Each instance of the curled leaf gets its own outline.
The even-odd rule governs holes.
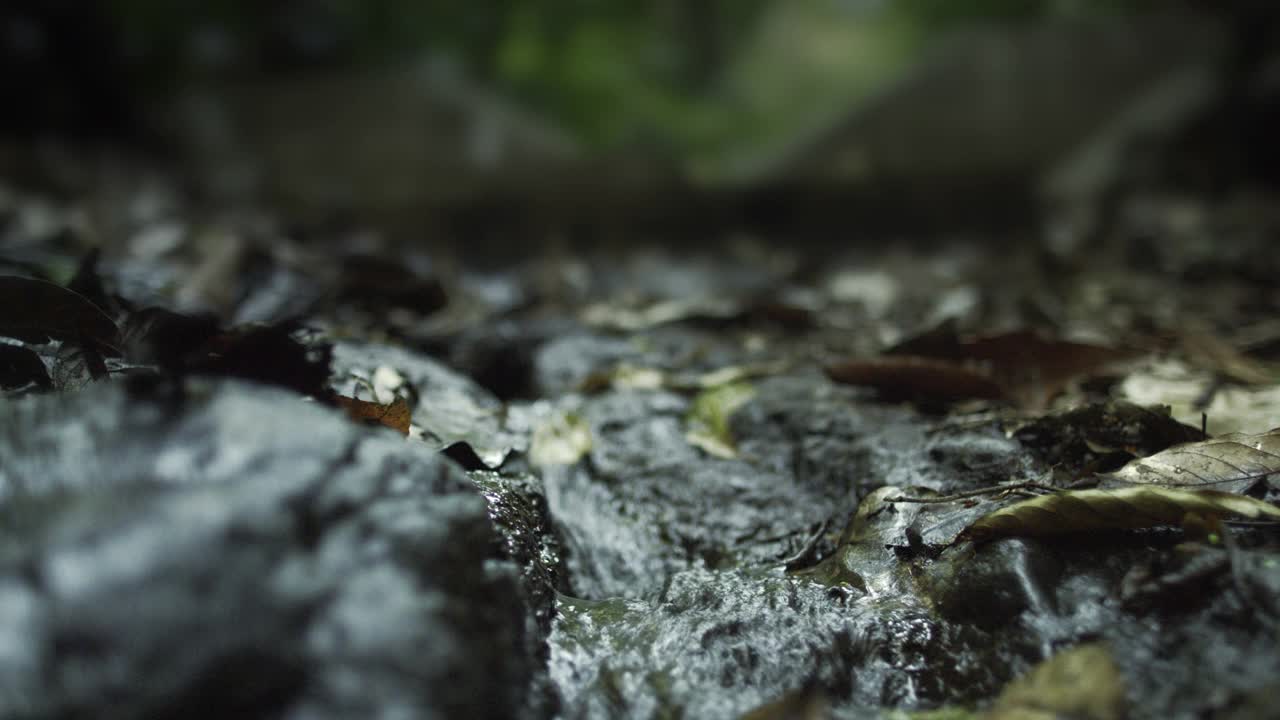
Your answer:
[[[1061,492],[1034,498],[1003,507],[985,515],[971,524],[961,536],[976,541],[1005,537],[1048,536],[1096,530],[1138,529],[1181,523],[1189,512],[1204,516],[1234,516],[1250,519],[1280,520],[1280,508],[1246,496],[1210,490],[1189,490],[1150,486],[1135,486],[1110,490],[1091,489]]]
[[[1129,483],[1170,486],[1215,486],[1223,490],[1242,491],[1260,479],[1272,474],[1280,473],[1280,427],[1267,432],[1255,435],[1233,434],[1205,441],[1178,445],[1146,458],[1134,460],[1108,477]]]

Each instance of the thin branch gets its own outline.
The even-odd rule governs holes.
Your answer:
[[[948,495],[929,498],[920,498],[901,496],[887,498],[885,502],[921,503],[926,504],[951,502],[980,496],[1020,491],[1029,494],[1033,491],[1055,492],[1060,489],[1033,481],[1025,481],[1020,483],[992,486]]]

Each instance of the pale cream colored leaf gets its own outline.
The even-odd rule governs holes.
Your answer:
[[[593,442],[589,426],[581,417],[574,413],[565,412],[556,414],[534,429],[530,443],[529,458],[533,466],[540,467],[575,464],[591,450]]]
[[[1257,480],[1274,473],[1280,473],[1280,427],[1267,432],[1255,435],[1232,434],[1205,441],[1178,445],[1146,458],[1137,459],[1105,477],[1130,483],[1171,486],[1217,486],[1224,489],[1242,490]]]
[[[969,539],[980,540],[1013,536],[1046,536],[1088,531],[1147,528],[1181,523],[1188,513],[1280,521],[1280,509],[1268,503],[1245,496],[1211,490],[1190,490],[1146,485],[1107,490],[1092,489],[1059,492],[1023,501],[995,510],[972,523],[963,535]]]

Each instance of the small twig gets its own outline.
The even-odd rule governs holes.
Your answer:
[[[929,498],[918,498],[902,496],[887,498],[885,502],[921,503],[923,504],[952,502],[979,496],[1020,491],[1029,493],[1034,490],[1050,492],[1055,492],[1059,489],[1033,481],[1025,481],[1020,483],[992,486],[948,495]]]
[[[811,535],[799,551],[783,561],[783,566],[790,570],[792,566],[800,562],[813,552],[826,530],[828,524],[828,520],[823,520],[820,524],[816,532]]]

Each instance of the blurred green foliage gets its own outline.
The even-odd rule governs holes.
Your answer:
[[[205,78],[395,62],[424,54],[451,59],[477,81],[540,108],[594,147],[631,146],[674,156],[709,155],[795,126],[871,88],[895,70],[938,29],[976,18],[1024,19],[1053,13],[1106,11],[1141,4],[1142,0],[490,0],[483,3],[400,0],[107,0],[139,79],[148,88],[163,91]]]

